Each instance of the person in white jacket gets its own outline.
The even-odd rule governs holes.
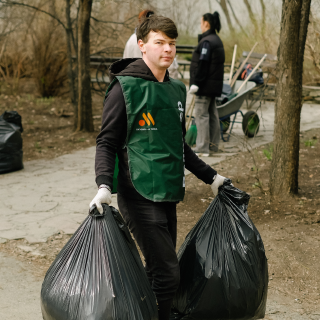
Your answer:
[[[136,33],[133,33],[130,37],[126,44],[123,55],[123,58],[142,58],[142,54],[137,42],[137,38]],[[175,57],[173,62],[169,68],[168,69],[170,77],[174,79],[178,79],[179,71],[178,73],[178,69],[179,65]],[[147,9],[142,11],[141,11],[138,18],[139,20],[139,24],[145,19],[153,15],[154,11]]]
[[[126,44],[123,55],[123,58],[137,58],[142,57],[141,52],[138,45],[137,44],[137,38],[136,33],[133,33],[130,37]]]

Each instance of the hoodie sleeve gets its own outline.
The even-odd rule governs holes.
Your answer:
[[[118,81],[108,93],[104,102],[101,130],[96,140],[96,152],[95,163],[96,181],[97,185],[105,184],[113,188],[113,177],[115,166],[115,160],[117,151],[121,148],[125,140],[127,132],[126,107],[121,87]]]
[[[184,143],[185,165],[186,169],[193,173],[197,178],[201,180],[205,183],[207,184],[211,184],[213,183],[213,179],[214,177],[217,173],[211,166],[207,165],[204,161],[199,158],[185,141],[186,128],[185,127],[185,118],[182,123],[183,137]]]

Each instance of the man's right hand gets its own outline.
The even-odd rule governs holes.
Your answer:
[[[218,174],[217,174],[215,178],[215,179],[211,185],[211,188],[215,197],[218,195],[218,190],[219,186],[223,185],[224,182],[226,178]]]
[[[111,192],[106,188],[105,189],[104,187],[99,189],[97,194],[91,202],[89,206],[90,209],[93,205],[96,205],[97,209],[101,215],[102,213],[103,215],[103,210],[102,203],[111,204],[112,200],[111,196]]]
[[[196,94],[194,93],[198,92],[199,88],[198,86],[193,84],[192,86],[191,84],[190,90],[189,88],[188,94]]]

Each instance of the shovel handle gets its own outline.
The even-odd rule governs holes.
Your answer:
[[[189,129],[192,118],[192,116],[195,104],[195,95],[193,95],[193,98],[190,106],[191,110],[188,121],[186,127],[186,131],[188,131],[188,129]]]
[[[233,54],[232,62],[230,72],[229,81],[229,85],[231,85],[232,80],[232,76],[234,68],[235,61],[237,49],[237,44],[235,44]]]
[[[233,87],[234,84],[239,75],[242,70],[244,66],[247,62],[254,50],[258,43],[257,41],[254,46],[253,46],[251,50],[244,61],[243,61],[241,65],[237,71],[235,75],[232,79],[230,86]]]

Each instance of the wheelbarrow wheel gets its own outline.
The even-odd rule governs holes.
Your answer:
[[[259,117],[257,113],[253,111],[248,111],[243,117],[242,123],[242,127],[244,134],[250,138],[254,137],[258,132],[259,130],[259,124],[260,122]]]
[[[226,133],[228,131],[230,124],[230,117],[227,118],[222,121],[220,119],[220,121],[222,125],[222,129],[223,133]]]

